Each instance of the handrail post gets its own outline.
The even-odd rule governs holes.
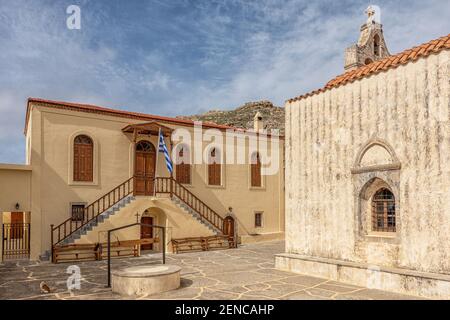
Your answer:
[[[162,245],[163,253],[163,264],[167,263],[166,262],[166,241],[165,237],[166,237],[165,233],[166,229],[164,228],[162,229],[163,247]]]
[[[173,185],[174,181],[172,177],[171,177],[169,181],[170,181],[170,199],[174,198],[173,197]]]
[[[111,249],[111,244],[110,240],[111,236],[111,230],[108,230],[107,241],[108,239],[108,245],[107,243],[108,251],[108,263],[107,268],[108,272],[107,285],[108,288],[111,288],[111,253],[110,255]]]
[[[54,225],[52,224],[50,225],[51,229],[51,262],[54,263],[54,258],[53,249],[54,251],[53,244],[54,241],[53,236],[53,231]]]

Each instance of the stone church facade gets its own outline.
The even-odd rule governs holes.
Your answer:
[[[370,20],[361,29],[360,42],[346,50],[346,73],[330,81],[324,88],[286,101],[286,253],[275,256],[277,268],[373,288],[428,297],[450,298],[450,93],[449,82],[450,34],[395,55],[389,55],[380,25]]]

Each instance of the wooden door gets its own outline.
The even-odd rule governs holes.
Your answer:
[[[135,162],[135,195],[153,195],[154,187],[155,169],[156,151],[154,147],[150,142],[146,141],[141,141],[136,145]]]
[[[152,227],[141,225],[141,239],[149,239],[153,238],[153,227]],[[153,225],[153,217],[142,217],[141,219],[141,223],[146,224]],[[144,244],[146,245],[141,245],[141,250],[153,250],[153,244]]]
[[[23,216],[24,218],[23,212],[11,212],[11,238],[14,239],[19,239],[23,238],[23,233],[24,223]]]
[[[231,217],[229,216],[225,218],[223,224],[223,231],[224,235],[228,235],[230,237],[234,238],[234,229],[235,231],[234,224],[234,219]]]
[[[74,149],[73,170],[74,168],[73,177],[74,181],[93,181],[93,144],[92,139],[84,135],[80,135],[75,138],[74,145]]]

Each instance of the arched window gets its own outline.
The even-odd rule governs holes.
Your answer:
[[[376,36],[375,34],[374,40],[374,44],[373,48],[374,52],[374,55],[378,57],[380,56],[380,38],[378,34]]]
[[[74,140],[74,148],[73,157],[74,155],[73,164],[73,181],[93,182],[93,142],[91,138],[85,135],[78,135]]]
[[[209,154],[208,169],[208,184],[211,185],[215,185],[220,186],[221,184],[221,170],[220,157],[220,153],[218,149],[216,148],[212,148]]]
[[[190,154],[189,149],[186,145],[183,145],[179,146],[177,151],[176,172],[176,179],[179,183],[186,184],[191,184],[191,173]]]
[[[372,63],[374,61],[372,59],[368,58],[365,60],[365,65],[368,65]]]
[[[395,232],[396,230],[395,202],[395,198],[392,192],[385,188],[380,188],[374,195],[372,199],[372,230],[378,232]]]
[[[136,151],[141,152],[147,152],[155,153],[155,148],[152,143],[148,142],[149,141],[141,140],[143,141],[139,141],[136,145]]]
[[[262,186],[261,167],[260,154],[256,152],[252,155],[251,164],[251,186],[254,187],[260,187]]]

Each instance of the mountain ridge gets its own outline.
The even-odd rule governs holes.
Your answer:
[[[213,109],[201,114],[178,116],[176,118],[198,121],[210,122],[222,125],[226,125],[240,128],[249,129],[253,128],[253,119],[257,112],[261,114],[264,124],[264,128],[269,130],[272,129],[279,129],[282,136],[284,134],[285,124],[285,109],[281,107],[275,106],[272,102],[265,100],[262,101],[248,102],[232,110],[223,110]]]

